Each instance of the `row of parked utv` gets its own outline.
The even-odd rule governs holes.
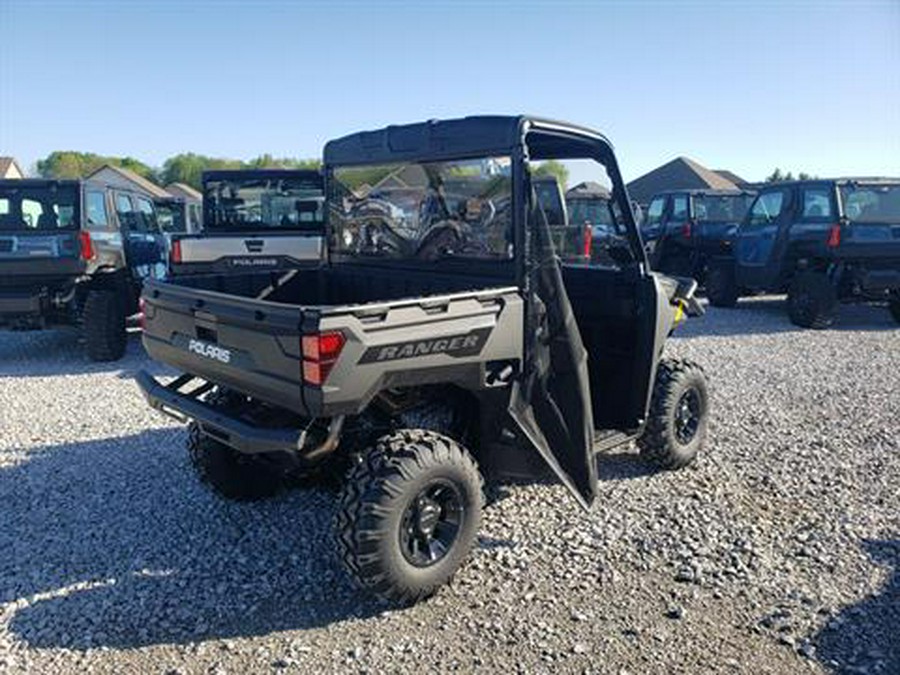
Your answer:
[[[523,116],[495,116],[417,123],[352,134],[326,143],[322,172],[207,173],[204,188],[204,232],[166,235],[155,228],[153,204],[125,211],[121,192],[103,185],[35,180],[0,184],[0,318],[16,328],[80,322],[92,358],[113,359],[123,353],[126,317],[141,312],[144,346],[150,356],[182,373],[164,382],[143,371],[136,380],[151,407],[188,423],[187,451],[198,476],[224,499],[263,499],[300,482],[318,481],[340,488],[334,528],[338,555],[356,583],[382,599],[406,604],[427,597],[450,579],[475,542],[485,498],[484,482],[555,478],[586,508],[597,500],[597,454],[634,443],[645,460],[667,470],[691,464],[705,443],[709,410],[706,376],[698,363],[664,356],[665,340],[686,317],[704,313],[695,296],[700,278],[717,304],[732,304],[740,293],[805,284],[807,301],[792,289],[792,303],[818,316],[823,279],[838,299],[847,287],[884,300],[897,291],[897,264],[875,251],[893,251],[900,242],[897,223],[882,225],[883,213],[895,213],[898,184],[885,181],[825,182],[781,185],[741,199],[754,202],[739,226],[736,207],[700,194],[662,196],[650,204],[644,241],[610,142],[597,131],[571,124]],[[564,194],[558,181],[538,169],[544,160],[591,162],[609,189],[585,182]],[[790,219],[817,193],[827,238],[821,247],[795,248],[800,231],[822,238],[817,229]],[[724,226],[714,215],[719,207],[730,210]],[[710,250],[699,243],[712,237],[723,240]],[[751,263],[772,272],[750,276]]]
[[[666,273],[692,277],[704,286],[710,304],[719,307],[735,307],[740,297],[763,293],[787,294],[788,313],[794,324],[809,328],[826,328],[834,322],[841,302],[885,302],[896,321],[900,324],[900,179],[874,178],[824,179],[771,184],[756,191],[701,190],[662,192],[651,199],[642,230],[652,266]]]

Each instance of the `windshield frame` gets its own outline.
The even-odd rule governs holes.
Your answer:
[[[326,192],[333,177],[333,168],[413,161],[446,161],[510,155],[512,159],[513,236],[515,248],[515,282],[526,287],[528,283],[528,271],[535,262],[526,248],[526,211],[530,186],[527,166],[529,162],[553,159],[591,159],[604,168],[611,186],[611,200],[618,208],[631,255],[642,276],[650,274],[650,266],[638,230],[628,191],[611,143],[604,135],[592,129],[569,123],[528,116],[484,116],[449,120],[438,120],[359,132],[328,141],[323,151]],[[326,231],[331,242],[330,219],[326,208]]]
[[[840,212],[850,223],[871,224],[900,224],[900,198],[898,198],[896,215],[890,215],[886,217],[880,216],[873,218],[863,218],[850,216],[847,210],[849,194],[859,191],[871,190],[875,191],[884,190],[897,191],[900,196],[900,181],[869,182],[865,181],[848,181],[839,183],[837,191],[840,199]]]
[[[322,235],[325,230],[325,205],[323,179],[321,172],[314,170],[291,170],[268,169],[264,170],[226,170],[205,172],[202,181],[202,198],[203,227],[205,231],[224,233],[259,232]],[[296,204],[313,200],[319,204],[311,220],[302,220],[302,213],[298,209],[297,222],[287,224],[262,221],[224,222],[225,207],[219,205],[218,191],[233,188],[237,196],[243,190],[260,190],[258,200],[249,200],[245,197],[238,197],[244,203],[260,209],[260,218],[265,195],[272,195],[275,189],[273,183],[289,184],[283,196],[287,199],[294,199]]]
[[[738,223],[742,222],[755,198],[755,193],[743,191],[742,192],[713,194],[709,193],[693,193],[690,195],[691,199],[691,218],[698,223]],[[708,217],[702,218],[698,215],[698,201],[707,200],[719,200],[722,199],[735,200],[740,199],[744,199],[744,206],[743,211],[739,216],[732,215],[730,218],[722,219],[713,219]],[[734,212],[733,204],[731,208],[733,214]]]
[[[18,192],[35,193],[31,196],[37,197],[39,192],[62,191],[71,192],[72,202],[71,201],[72,212],[68,224],[63,226],[48,227],[28,226],[23,219],[21,226],[12,227],[11,222],[15,208],[0,214],[0,234],[8,235],[21,234],[50,234],[76,231],[80,229],[82,206],[82,184],[78,181],[65,181],[22,179],[11,179],[9,180],[0,180],[0,199],[8,200],[10,194]],[[41,204],[42,216],[44,202],[39,199],[31,199]],[[21,203],[18,213],[22,214]],[[58,211],[59,204],[54,204]],[[11,207],[13,200],[8,201]]]
[[[394,162],[336,164],[326,167],[326,216],[329,258],[331,262],[455,269],[473,268],[494,275],[507,276],[512,272],[517,243],[508,236],[514,233],[512,211],[515,204],[512,157],[485,157],[429,158],[420,160],[407,158]],[[452,230],[464,236],[456,244],[464,247],[461,251],[422,252],[435,232]],[[504,232],[508,252],[504,255],[497,227],[507,222]],[[347,181],[348,173],[362,172],[357,184]],[[374,225],[375,237],[370,241],[370,225]],[[387,247],[380,247],[380,239],[386,240]],[[372,249],[363,252],[361,246]]]

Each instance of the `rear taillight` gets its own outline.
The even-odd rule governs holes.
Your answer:
[[[683,223],[681,230],[682,237],[686,239],[690,239],[692,235],[692,229],[691,222],[690,221]]]
[[[172,244],[170,255],[170,259],[171,263],[176,264],[180,264],[182,261],[182,248],[180,240],[175,240]]]
[[[826,244],[827,248],[835,248],[839,247],[841,240],[841,227],[839,223],[835,223],[830,228]]]
[[[590,223],[586,223],[584,232],[583,251],[582,250],[583,255],[586,259],[590,259],[592,246],[592,239],[593,235],[592,228]]]
[[[95,254],[94,251],[91,238],[89,232],[85,231],[81,231],[78,235],[81,259],[85,261],[89,261],[93,259]]]
[[[338,331],[327,332],[303,336],[301,342],[303,359],[302,366],[303,379],[308,385],[321,386],[325,381],[339,357],[345,343],[344,334]]]

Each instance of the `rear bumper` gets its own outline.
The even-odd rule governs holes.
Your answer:
[[[840,259],[835,266],[836,278],[841,295],[845,300],[855,298],[882,299],[892,293],[900,292],[900,259],[863,259],[856,257],[850,259]]]
[[[295,452],[305,449],[307,432],[294,429],[277,429],[257,427],[202,402],[198,397],[210,389],[211,385],[207,384],[183,394],[179,389],[195,379],[189,375],[183,375],[168,385],[163,385],[145,371],[140,371],[136,376],[137,383],[147,401],[152,408],[181,421],[192,419],[198,423],[204,433],[242,453],[249,454],[272,452]]]
[[[896,269],[862,269],[854,276],[865,293],[882,293],[900,290],[900,266]]]
[[[41,315],[45,302],[45,296],[38,292],[34,291],[8,291],[0,290],[0,322],[5,317],[16,317]]]

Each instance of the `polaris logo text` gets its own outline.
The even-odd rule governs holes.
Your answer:
[[[368,348],[358,363],[367,363],[380,362],[441,354],[454,357],[474,356],[480,353],[492,329],[487,328],[477,330],[467,334],[431,339],[404,342]]]
[[[275,266],[279,263],[277,258],[235,258],[230,261],[232,266],[241,267],[258,267],[262,266],[267,267]]]
[[[219,361],[226,364],[231,362],[231,350],[219,347],[219,346],[203,342],[195,339],[191,339],[188,344],[188,350],[191,352],[201,356]]]

